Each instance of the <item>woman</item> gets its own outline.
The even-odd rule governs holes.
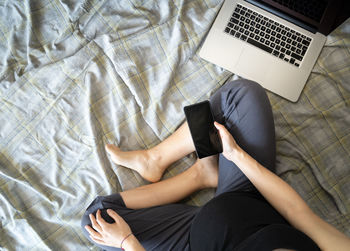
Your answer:
[[[193,250],[278,250],[282,249],[301,250],[349,250],[350,239],[314,214],[298,194],[286,183],[273,173],[275,161],[275,134],[271,107],[265,92],[258,84],[247,80],[240,80],[226,84],[215,93],[210,100],[215,120],[215,125],[219,132],[223,145],[223,153],[198,160],[193,166],[177,176],[158,182],[166,169],[170,164],[195,150],[187,124],[183,124],[175,133],[155,147],[148,150],[125,152],[113,145],[107,145],[106,149],[115,163],[135,170],[147,180],[155,183],[108,196],[98,196],[88,208],[82,220],[83,231],[87,238],[106,250],[117,250],[121,248],[127,250]],[[201,208],[183,204],[172,204],[202,188],[217,187],[215,197]]]

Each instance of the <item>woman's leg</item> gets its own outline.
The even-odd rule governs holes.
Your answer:
[[[170,136],[155,147],[146,150],[132,151],[122,151],[114,145],[106,145],[106,150],[110,155],[113,162],[119,165],[121,165],[136,171],[145,179],[152,182],[156,182],[160,180],[167,167],[172,163],[195,151],[195,149],[187,123],[185,122]]]
[[[226,84],[222,87],[212,96],[210,100],[215,120],[224,125],[228,129],[242,149],[243,149],[260,163],[271,170],[274,170],[275,164],[275,135],[273,115],[270,103],[264,89],[258,84],[252,81],[246,80],[238,80]],[[216,195],[220,194],[227,191],[240,190],[256,190],[251,183],[234,163],[228,160],[220,153],[219,160],[219,180]]]
[[[206,188],[213,188],[217,187],[218,181],[218,160],[217,155],[201,159],[198,159],[194,165],[185,171],[176,176],[170,178],[159,182],[143,186],[133,189],[121,192],[120,194],[125,204],[129,208],[136,209],[174,203],[188,196],[194,192]]]
[[[102,216],[107,222],[112,223],[113,219],[106,213],[106,209],[113,209],[128,223],[133,233],[147,250],[188,250],[188,245],[189,231],[192,221],[196,214],[199,208],[183,204],[167,204],[176,202],[186,197],[195,191],[203,188],[216,187],[218,181],[217,156],[212,156],[199,160],[191,167],[184,172],[176,176],[169,179],[130,190],[108,196],[100,196],[95,199],[88,208],[84,215],[81,223],[85,236],[91,241],[88,233],[83,226],[88,225],[92,226],[88,214],[95,213],[100,208]],[[100,247],[106,250],[117,250],[117,249],[101,246]]]

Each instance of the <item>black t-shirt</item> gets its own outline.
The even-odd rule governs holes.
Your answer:
[[[203,250],[224,250],[251,251],[255,250],[264,251],[266,250],[270,251],[277,248],[284,248],[288,249],[313,251],[320,250],[317,246],[308,236],[289,225],[285,219],[257,192],[227,192],[213,199],[205,205],[197,215],[191,227],[190,236],[190,247],[192,251]]]

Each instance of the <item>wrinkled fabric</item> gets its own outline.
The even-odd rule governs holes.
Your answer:
[[[223,0],[191,1],[118,1],[106,0],[16,1],[0,1],[0,247],[5,250],[23,249],[46,250],[79,250],[92,247],[80,231],[80,220],[86,207],[98,195],[105,195],[135,187],[146,183],[137,173],[112,163],[104,149],[104,143],[115,143],[124,150],[149,148],[164,140],[184,121],[183,106],[208,99],[212,93],[230,78],[232,74],[199,58],[198,51],[221,5]],[[295,105],[269,92],[275,118],[277,146],[277,172],[295,188],[319,215],[349,235],[350,189],[349,183],[350,143],[350,98],[349,70],[350,20],[331,34],[316,64],[299,101]],[[164,178],[170,177],[184,170],[194,162],[194,155],[190,155],[169,168]],[[185,201],[190,204],[201,205],[213,196],[213,191],[203,191]]]

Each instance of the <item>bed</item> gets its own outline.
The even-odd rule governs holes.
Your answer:
[[[184,120],[183,106],[205,100],[225,82],[239,77],[199,58],[198,51],[221,5],[223,0],[162,1],[110,0],[55,0],[19,1],[0,2],[0,250],[74,250],[97,249],[83,237],[80,227],[80,219],[86,208],[97,195],[105,195],[147,184],[137,173],[112,163],[104,149],[105,143],[115,143],[124,150],[144,149],[154,146],[174,132]],[[272,93],[267,92],[273,108],[276,130],[277,158],[277,174],[293,186],[319,216],[350,236],[350,20],[347,20],[327,37],[327,42],[297,103],[292,103]],[[164,179],[176,175],[194,163],[195,156],[191,154],[171,165],[165,174]],[[205,190],[195,194],[182,202],[201,206],[213,196],[213,190]]]

